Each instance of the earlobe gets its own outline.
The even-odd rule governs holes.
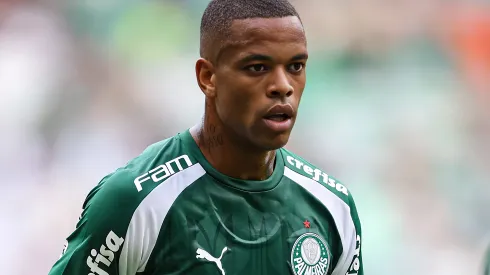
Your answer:
[[[196,75],[199,86],[204,94],[208,97],[215,97],[215,79],[214,68],[211,62],[203,58],[199,58],[196,63]]]

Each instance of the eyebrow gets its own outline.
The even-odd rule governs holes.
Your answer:
[[[291,61],[296,61],[301,60],[308,59],[308,55],[307,53],[304,53],[296,55],[292,58],[291,57]]]
[[[274,59],[270,56],[259,54],[251,54],[243,58],[238,62],[242,63],[246,63],[254,61],[271,61]],[[306,59],[308,59],[308,54],[304,53],[300,54],[298,54],[294,56],[289,60],[291,61],[296,61]]]
[[[272,57],[266,55],[256,54],[252,54],[243,58],[238,62],[242,63],[246,63],[254,61],[272,61]]]

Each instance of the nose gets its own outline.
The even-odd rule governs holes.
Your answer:
[[[270,97],[288,97],[292,95],[294,91],[294,89],[289,80],[288,73],[283,69],[285,68],[277,68],[271,75],[271,84],[268,89],[267,94]]]

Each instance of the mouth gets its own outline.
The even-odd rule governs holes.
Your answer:
[[[273,131],[280,133],[289,131],[292,128],[293,122],[292,118],[294,117],[294,110],[292,106],[288,104],[284,104],[282,105],[276,105],[270,109],[263,117],[263,122],[264,120],[266,127]]]
[[[275,121],[284,121],[290,119],[294,116],[294,111],[293,107],[289,104],[278,104],[280,105],[276,105],[269,109],[267,113],[265,114],[264,118],[267,119]]]
[[[291,116],[287,114],[283,113],[278,113],[276,114],[266,115],[264,118],[264,119],[273,121],[278,122],[282,122],[291,119]]]

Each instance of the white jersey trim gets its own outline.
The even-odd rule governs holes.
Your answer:
[[[350,206],[327,188],[314,180],[285,167],[284,175],[305,189],[321,202],[326,207],[333,217],[340,236],[343,250],[337,265],[333,271],[332,275],[345,275],[349,268],[352,260],[356,252],[356,229],[351,215]]]
[[[122,251],[119,260],[119,275],[135,275],[136,273],[145,271],[146,266],[154,248],[164,220],[169,210],[179,195],[189,186],[201,177],[207,173],[200,164],[196,164],[171,176],[152,190],[143,200],[139,205],[134,212],[127,231]]]

